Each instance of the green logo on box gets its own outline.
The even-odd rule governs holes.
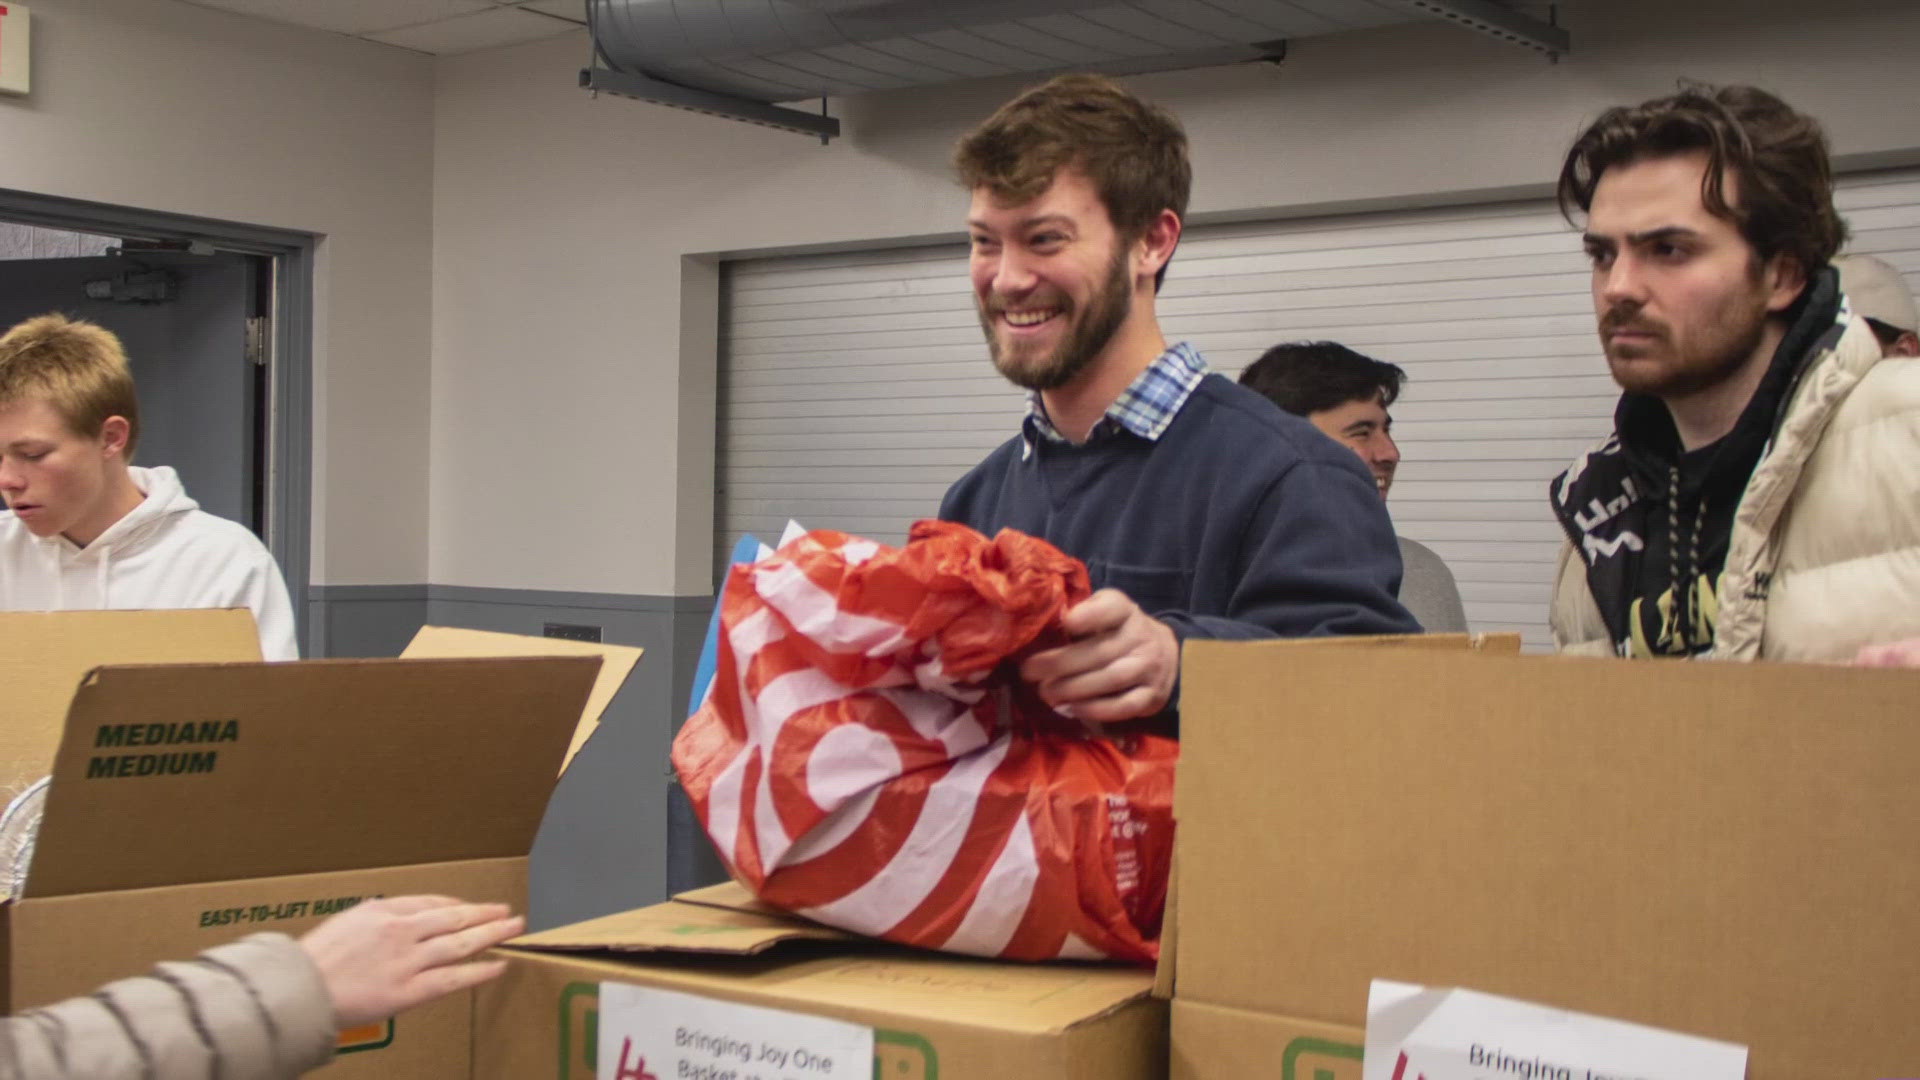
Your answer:
[[[911,1033],[874,1029],[875,1047],[874,1080],[938,1080],[937,1054],[931,1044],[921,1036]]]
[[[598,1035],[598,983],[572,982],[563,989],[559,998],[559,1059],[558,1080],[592,1080],[596,1076]],[[874,1080],[939,1080],[937,1055],[930,1042],[917,1034],[875,1028]]]
[[[598,1040],[597,1019],[598,986],[594,983],[572,982],[565,987],[560,996],[560,1027],[558,1080],[592,1080],[596,1075],[597,1045]]]
[[[1357,1080],[1360,1074],[1359,1066],[1364,1054],[1364,1047],[1319,1038],[1301,1037],[1293,1040],[1283,1051],[1281,1080]]]

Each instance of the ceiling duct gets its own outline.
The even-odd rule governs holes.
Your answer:
[[[1393,0],[1396,4],[1421,14],[1447,20],[1503,41],[1540,51],[1555,61],[1570,50],[1570,35],[1553,22],[1542,22],[1490,0]]]
[[[1559,32],[1490,0],[1019,0],[587,0],[597,65],[581,73],[583,87],[829,138],[840,133],[837,119],[776,104],[991,77],[1085,70],[1125,74],[1277,58],[1288,40],[1439,17],[1512,36],[1531,27]]]

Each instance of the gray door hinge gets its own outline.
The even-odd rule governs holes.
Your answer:
[[[247,361],[256,366],[264,366],[268,363],[270,347],[270,320],[263,316],[254,316],[246,319],[245,328],[245,353]]]

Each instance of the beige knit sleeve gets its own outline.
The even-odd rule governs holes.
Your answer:
[[[148,1080],[280,1080],[327,1063],[336,1041],[331,1003],[317,971],[295,941],[280,934],[256,934],[186,961],[163,963],[149,975],[114,982],[89,995],[0,1020],[0,1080],[65,1080],[69,1078]]]

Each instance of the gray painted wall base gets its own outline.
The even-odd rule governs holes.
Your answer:
[[[714,600],[707,597],[656,597],[419,585],[313,587],[309,594],[308,621],[311,656],[394,656],[424,623],[540,636],[547,622],[599,626],[605,642],[638,646],[646,652],[603,718],[603,723],[557,786],[533,849],[529,922],[536,930],[661,901],[668,893],[725,877],[704,839],[669,809],[669,742],[685,716],[692,677]],[[683,823],[670,838],[670,817]]]
[[[310,658],[395,657],[428,620],[428,587],[424,585],[400,585],[392,586],[309,586],[304,655]]]

